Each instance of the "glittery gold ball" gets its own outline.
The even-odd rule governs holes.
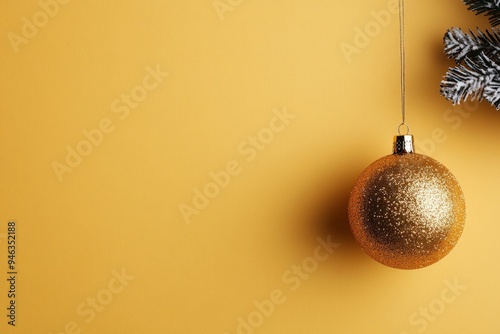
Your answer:
[[[357,180],[350,197],[348,209],[350,225],[356,240],[367,254],[382,264],[399,269],[415,269],[425,267],[438,261],[448,254],[456,244],[462,233],[465,221],[465,202],[462,190],[456,179],[447,168],[432,158],[416,153],[392,154],[376,161],[363,171]]]

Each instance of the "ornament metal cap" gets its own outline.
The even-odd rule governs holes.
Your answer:
[[[413,141],[413,135],[412,135],[406,134],[408,135],[400,135],[394,136],[393,145],[393,154],[398,154],[398,155],[410,153],[415,153]]]

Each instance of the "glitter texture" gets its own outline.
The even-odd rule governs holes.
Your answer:
[[[415,153],[389,155],[376,161],[363,171],[357,180],[350,197],[348,210],[350,226],[357,241],[366,253],[382,264],[399,269],[415,269],[425,267],[438,261],[448,254],[456,244],[462,233],[465,221],[465,202],[462,190],[456,179],[447,168],[432,158]]]

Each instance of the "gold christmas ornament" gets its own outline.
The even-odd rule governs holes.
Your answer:
[[[363,171],[357,180],[350,196],[348,207],[349,222],[355,238],[365,252],[380,263],[392,267],[402,269],[415,269],[425,267],[439,261],[453,249],[462,233],[465,221],[465,203],[462,191],[457,181],[448,169],[434,159],[414,152],[413,139],[406,124],[405,79],[404,0],[399,0],[401,78],[401,98],[402,122],[398,129],[399,135],[394,138],[393,154],[382,158],[376,161]],[[401,135],[401,127],[407,127],[406,135]]]
[[[427,156],[414,153],[413,136],[409,135],[395,136],[393,153],[376,161],[363,171],[357,180],[350,196],[348,210],[350,225],[355,238],[365,252],[380,263],[392,267],[402,269],[415,269],[425,267],[438,261],[448,254],[456,244],[462,233],[465,221],[465,202],[463,193],[458,182],[448,169],[437,161]]]

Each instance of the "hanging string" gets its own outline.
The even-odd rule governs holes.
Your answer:
[[[405,13],[404,0],[399,0],[399,9],[400,31],[400,54],[401,74],[400,72],[401,80],[401,101],[402,119],[402,123],[399,125],[398,130],[399,134],[401,134],[401,127],[406,127],[408,135],[410,131],[408,126],[406,123],[406,67],[405,44]]]

